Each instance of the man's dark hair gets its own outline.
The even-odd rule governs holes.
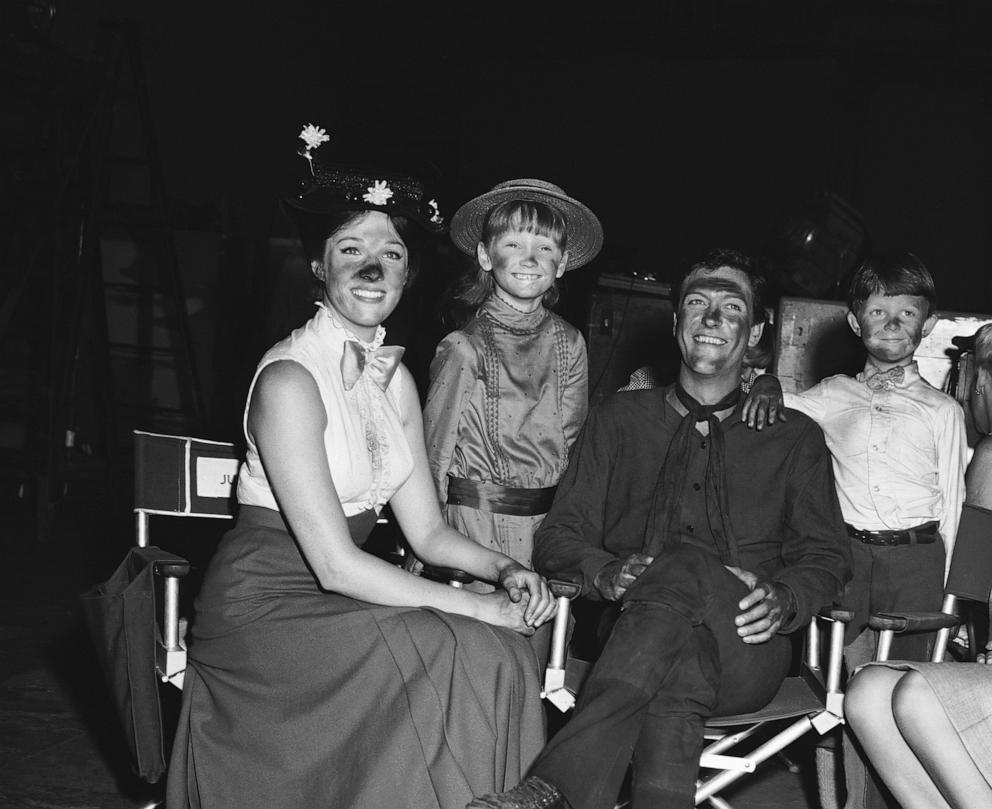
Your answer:
[[[767,282],[764,276],[757,272],[753,260],[737,250],[722,248],[709,250],[702,258],[691,266],[680,282],[676,299],[676,311],[680,308],[689,280],[697,275],[710,273],[724,267],[741,272],[747,278],[751,294],[752,326],[767,322],[766,302],[767,290]]]
[[[852,312],[857,315],[860,308],[871,295],[878,294],[889,296],[906,295],[923,297],[928,303],[926,318],[936,311],[936,294],[933,278],[921,260],[911,252],[900,252],[873,256],[864,261],[856,271],[851,281],[848,296],[848,304]]]

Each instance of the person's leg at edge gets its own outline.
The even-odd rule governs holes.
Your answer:
[[[903,737],[939,791],[955,809],[981,809],[992,806],[992,788],[975,764],[929,683],[919,672],[910,671],[905,673],[895,688],[892,702],[895,721]],[[911,806],[905,797],[892,789],[905,807]]]
[[[860,671],[852,681],[845,698],[845,711],[848,723],[868,756],[872,759],[883,778],[906,809],[949,809],[949,805],[940,793],[914,753],[905,740],[893,714],[893,694],[905,672],[881,666],[869,666]]]

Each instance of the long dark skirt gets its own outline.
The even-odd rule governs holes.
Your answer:
[[[320,590],[292,538],[281,526],[277,513],[248,507],[218,547],[198,599],[181,717],[168,777],[168,809],[264,808],[460,809],[475,795],[509,788],[519,782],[544,742],[544,726],[537,663],[526,638],[471,619],[428,609],[381,607]]]

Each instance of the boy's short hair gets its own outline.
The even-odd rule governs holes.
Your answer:
[[[984,368],[987,372],[992,373],[992,323],[980,327],[974,336],[974,340],[975,346],[974,351],[976,362],[978,366]]]
[[[926,317],[933,315],[937,309],[935,286],[932,276],[920,259],[912,253],[904,251],[895,253],[878,255],[870,257],[861,264],[851,280],[848,296],[848,304],[852,312],[857,315],[859,309],[871,295],[880,294],[887,296],[905,295],[923,297],[928,303]]]
[[[562,251],[567,250],[567,224],[563,215],[555,209],[538,201],[528,200],[509,200],[494,206],[488,213],[484,221],[480,240],[488,249],[495,239],[508,231],[525,231],[553,239]]]
[[[764,276],[757,272],[753,260],[739,251],[725,248],[719,248],[708,251],[703,258],[691,266],[680,282],[676,299],[676,311],[680,309],[686,290],[688,282],[697,275],[713,272],[723,267],[738,271],[745,275],[748,280],[751,295],[752,325],[758,325],[767,322],[766,300],[767,294],[767,282]]]

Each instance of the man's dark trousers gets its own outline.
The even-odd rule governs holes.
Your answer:
[[[634,808],[654,806],[676,809],[692,807],[705,719],[716,713],[733,714],[762,708],[773,697],[791,662],[791,643],[780,635],[763,644],[745,644],[736,632],[734,619],[740,612],[738,605],[749,589],[712,554],[684,544],[663,550],[626,593],[623,611],[601,655],[584,686],[574,714],[548,744],[529,772],[557,786],[574,809],[612,809],[630,760],[634,759]]]

